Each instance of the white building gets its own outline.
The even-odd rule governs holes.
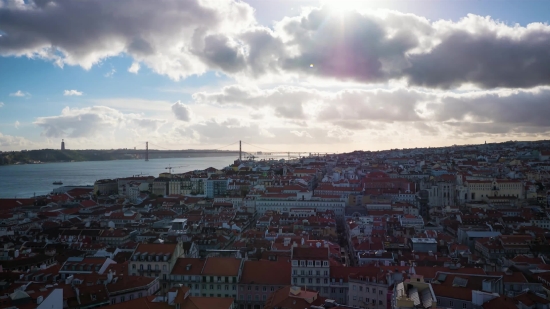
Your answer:
[[[300,192],[295,194],[265,194],[258,197],[255,202],[256,212],[259,214],[263,214],[267,211],[273,211],[279,213],[289,213],[291,209],[306,208],[310,208],[315,209],[316,212],[324,212],[328,210],[333,211],[337,217],[343,217],[345,212],[345,201],[343,201],[339,198],[333,197],[325,197],[313,196],[311,192]]]

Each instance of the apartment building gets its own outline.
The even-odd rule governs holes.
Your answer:
[[[161,285],[161,291],[166,292],[169,288],[169,281],[172,270],[178,259],[183,253],[183,248],[181,243],[175,244],[139,244],[131,257],[129,264],[129,271],[130,275],[137,275],[149,277],[159,277]]]
[[[244,260],[239,258],[227,257],[208,257],[205,262],[202,272],[202,279],[201,294],[205,297],[231,297],[235,299],[237,298],[237,290],[239,281],[241,277]]]
[[[314,248],[307,248],[293,247],[291,253],[292,285],[299,286],[306,286],[312,290],[318,291],[322,296],[329,296],[330,265],[329,260],[329,248],[322,245],[319,241]]]
[[[261,261],[245,261],[243,265],[243,269],[238,291],[238,304],[240,309],[253,309],[262,308],[270,294],[279,289],[291,283],[291,263],[285,260],[271,261],[259,260]]]
[[[178,258],[174,266],[170,275],[171,283],[171,287],[179,286],[180,283],[189,288],[191,296],[201,296],[201,291],[202,271],[204,267],[206,260],[197,258]]]

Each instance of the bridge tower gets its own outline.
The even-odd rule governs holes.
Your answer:
[[[243,161],[242,160],[242,145],[240,140],[239,142],[239,162]]]
[[[149,161],[148,152],[148,142],[146,142],[146,148],[145,157],[145,161]]]

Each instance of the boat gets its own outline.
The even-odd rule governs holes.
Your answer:
[[[64,183],[61,181],[57,181],[53,182],[53,185],[61,185]]]

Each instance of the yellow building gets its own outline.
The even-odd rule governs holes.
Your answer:
[[[524,199],[524,186],[521,180],[506,180],[504,179],[500,180],[495,179],[491,180],[469,180],[465,182],[465,186],[467,189],[467,193],[465,193],[465,201],[469,202],[476,201],[482,201],[489,197],[515,197],[519,199]]]

